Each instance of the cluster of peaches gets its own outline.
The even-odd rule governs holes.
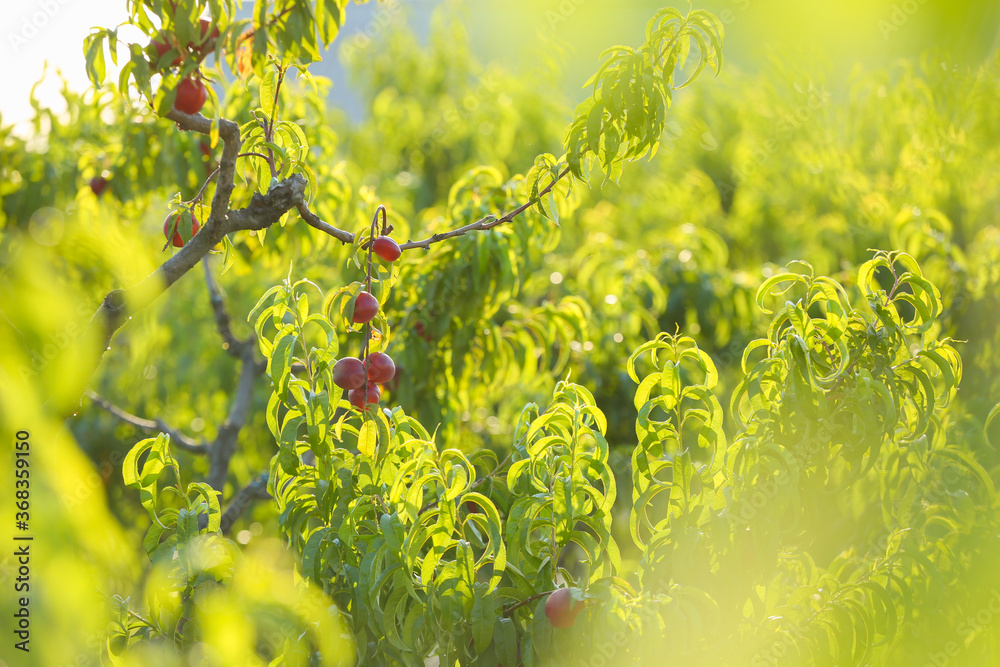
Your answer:
[[[396,369],[392,358],[383,352],[374,352],[366,356],[364,360],[354,357],[346,357],[338,360],[333,369],[334,383],[339,387],[348,391],[348,399],[355,408],[363,410],[366,404],[378,405],[381,395],[381,385],[391,381],[395,375]],[[360,291],[354,299],[352,321],[358,324],[367,324],[377,315],[379,307],[378,301],[369,291]],[[391,237],[383,235],[375,239],[372,246],[372,251],[387,262],[397,261],[401,254],[400,246]]]

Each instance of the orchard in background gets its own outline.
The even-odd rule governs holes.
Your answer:
[[[327,83],[309,72],[343,24],[346,1],[256,3],[248,20],[233,2],[137,0],[123,18],[147,37],[119,53],[117,29],[95,29],[83,48],[95,90],[68,98],[69,122],[39,108],[35,141],[3,134],[3,328],[3,425],[31,425],[38,545],[32,605],[36,628],[66,627],[60,641],[33,645],[37,664],[205,665],[854,665],[991,665],[1000,661],[996,425],[1000,395],[1000,254],[997,60],[963,71],[935,57],[855,78],[842,96],[791,65],[722,76],[723,22],[707,11],[662,9],[650,17],[641,44],[608,47],[572,111],[555,87],[563,62],[542,48],[530,73],[512,73],[477,63],[449,10],[439,11],[427,47],[393,24],[351,65],[369,115],[354,123],[326,104]],[[122,66],[117,84],[105,82],[106,57]]]

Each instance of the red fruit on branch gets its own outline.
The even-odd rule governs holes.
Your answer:
[[[378,302],[376,298],[366,291],[361,291],[355,299],[352,320],[355,323],[363,324],[372,320],[378,312]]]
[[[551,625],[556,628],[568,628],[574,625],[576,617],[584,607],[584,603],[574,601],[572,595],[572,588],[560,588],[549,595],[545,607],[545,613]]]
[[[208,95],[207,89],[202,81],[195,79],[189,79],[187,78],[182,80],[178,86],[174,106],[179,111],[189,114],[194,114],[199,112],[203,107],[207,99]]]
[[[218,27],[213,25],[212,22],[206,19],[200,19],[199,25],[200,29],[200,35],[197,42],[188,42],[187,49],[195,53],[200,61],[207,55],[215,50],[218,38],[220,34]]]
[[[397,242],[390,237],[382,235],[376,238],[373,244],[373,251],[385,261],[392,262],[398,259],[401,254],[401,250]]]
[[[154,49],[157,54],[152,64],[155,68],[176,67],[182,63],[182,57],[179,53],[172,62],[165,64],[161,64],[160,61],[165,54],[173,48],[168,38],[166,33],[162,32],[150,42],[150,46]]]
[[[165,221],[163,230],[165,236],[174,247],[182,247],[192,237],[199,232],[199,224],[192,211],[186,210],[176,212],[168,215]],[[170,230],[174,225],[176,220],[176,230],[171,240]],[[188,237],[187,224],[185,218],[189,219],[191,230]]]
[[[99,197],[103,192],[108,184],[108,180],[101,176],[96,176],[90,180],[89,185],[95,195]]]
[[[201,48],[202,52],[214,50],[216,41],[220,34],[219,28],[206,19],[200,19],[199,23],[201,40]],[[189,44],[189,48],[196,45]]]
[[[381,390],[377,384],[369,382],[367,392],[364,386],[350,390],[348,395],[350,403],[359,410],[363,410],[364,404],[378,404],[381,394]]]
[[[372,382],[383,384],[388,382],[395,376],[395,364],[389,355],[381,352],[376,352],[369,355],[366,361],[368,379]]]
[[[362,387],[365,383],[365,370],[364,365],[360,359],[352,357],[347,357],[337,361],[333,369],[333,375],[334,383],[339,387],[343,389],[353,390]]]

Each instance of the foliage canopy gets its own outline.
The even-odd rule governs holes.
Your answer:
[[[375,50],[349,59],[369,114],[357,123],[327,105],[328,82],[308,72],[343,24],[347,2],[254,3],[251,19],[233,2],[129,2],[129,22],[153,39],[167,33],[171,51],[131,43],[118,82],[101,85],[119,33],[97,28],[83,47],[95,88],[82,96],[67,91],[68,119],[38,107],[30,140],[0,128],[2,276],[2,424],[32,434],[34,522],[73,558],[40,555],[32,604],[39,624],[80,617],[61,644],[32,647],[47,665],[84,655],[114,664],[549,664],[727,665],[915,665],[946,655],[952,664],[984,665],[997,661],[997,453],[1000,254],[997,60],[968,71],[947,66],[941,55],[855,76],[842,96],[783,60],[758,74],[722,71],[724,24],[708,11],[662,9],[649,20],[642,46],[608,48],[574,108],[558,92],[559,58],[520,75],[476,62],[459,23],[441,11],[426,47],[393,24]],[[354,410],[332,376],[335,361],[390,351],[398,369],[379,406]],[[164,264],[158,235],[166,213],[189,209],[204,225]],[[215,81],[204,117],[172,110],[176,84],[192,74]],[[547,596],[565,586],[583,610],[571,628],[555,628],[545,613]],[[380,226],[404,248],[396,263],[373,257],[368,247]],[[354,298],[365,289],[380,303],[372,323],[353,322]],[[203,16],[220,30],[210,50],[198,25]],[[187,274],[204,256],[207,287]],[[86,185],[98,174],[110,181],[102,196]]]

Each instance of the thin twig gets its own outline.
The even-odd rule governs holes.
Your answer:
[[[120,420],[145,430],[152,431],[158,431],[168,434],[171,438],[171,442],[183,450],[193,453],[205,455],[210,449],[206,442],[199,443],[164,423],[161,419],[151,420],[141,418],[118,407],[95,392],[87,389],[86,393],[87,397],[99,406]]]
[[[141,615],[134,611],[126,605],[126,612],[130,615],[142,622],[151,629],[159,630],[152,624],[153,623]],[[99,589],[96,590],[110,602],[114,602],[113,598]]]
[[[285,69],[278,65],[278,74],[272,107],[272,112],[265,127],[265,139],[268,143],[273,141],[275,124],[278,110],[279,96],[280,90],[285,72]],[[268,146],[267,151],[267,160],[273,178],[277,178],[278,174],[274,159],[274,154],[272,149]]]
[[[447,232],[437,233],[426,239],[418,241],[409,241],[399,246],[401,250],[420,248],[429,249],[430,245],[447,239],[465,235],[471,231],[485,231],[502,224],[509,222],[529,208],[537,203],[554,188],[557,183],[571,172],[568,167],[534,197],[524,204],[499,218],[490,215],[462,227]]]
[[[384,205],[379,205],[374,215],[370,228],[369,240],[367,246],[366,280],[365,282],[366,290],[370,295],[372,282],[372,267],[373,241],[376,236],[376,231],[380,214],[382,219],[382,228],[384,232],[386,225],[386,209]],[[370,350],[370,342],[373,328],[370,319],[365,325],[365,333],[364,348],[362,360],[367,366],[367,362]],[[369,381],[366,371],[364,387],[365,397],[363,401],[363,405],[367,404],[367,400]],[[366,417],[363,409],[363,421]]]
[[[221,165],[215,168],[209,175],[206,180],[197,194],[193,199],[183,203],[189,204],[193,204],[200,201],[205,190],[209,184],[221,170]]]
[[[472,483],[466,493],[470,492],[475,489],[488,480],[494,477],[508,462],[512,458],[513,450],[512,450],[503,461],[497,464],[493,471]],[[427,503],[418,511],[418,515],[422,514],[426,511],[434,507],[439,503],[440,499],[436,497],[436,499]]]
[[[549,595],[555,592],[555,590],[551,591],[536,594],[511,605],[504,607],[503,616],[506,617],[511,613],[521,607],[531,603],[536,600]]]

